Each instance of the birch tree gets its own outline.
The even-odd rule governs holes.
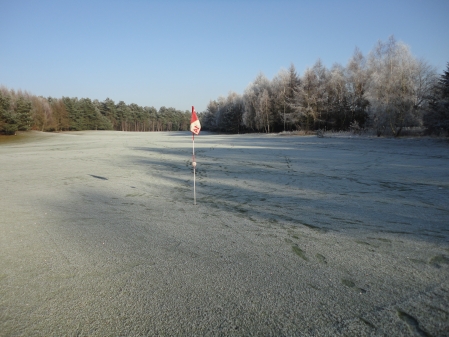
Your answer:
[[[326,102],[323,108],[322,118],[326,127],[336,129],[345,129],[349,126],[350,120],[350,112],[347,100],[348,93],[346,84],[345,69],[339,64],[334,64],[330,71],[326,84],[326,96],[325,94]]]
[[[347,91],[347,98],[349,107],[351,114],[350,122],[357,121],[358,124],[362,126],[366,123],[368,116],[367,111],[369,104],[369,102],[366,97],[366,93],[369,77],[367,68],[366,59],[358,48],[356,48],[346,67],[345,72]]]
[[[262,93],[258,97],[256,104],[256,128],[259,130],[263,130],[267,133],[270,133],[270,126],[273,121],[273,116],[271,108],[270,96],[267,88],[265,88]]]
[[[243,116],[243,123],[247,128],[255,130],[259,130],[259,127],[264,124],[259,121],[261,114],[258,110],[261,102],[260,98],[265,89],[269,92],[270,82],[262,72],[256,78],[245,90],[243,97],[245,109]]]
[[[429,92],[428,84],[433,81],[434,75],[432,71],[426,70],[426,64],[414,58],[408,46],[401,42],[397,42],[394,37],[390,37],[386,43],[379,41],[375,48],[371,53],[368,60],[368,65],[370,73],[370,79],[368,89],[368,97],[371,105],[370,110],[371,118],[377,131],[379,137],[387,127],[395,137],[400,135],[403,127],[420,125],[421,109]]]
[[[295,95],[293,102],[291,105],[295,112],[295,119],[299,128],[307,130],[314,129],[317,125],[319,128],[326,107],[327,99],[326,84],[330,74],[319,59],[312,68],[307,68],[303,74],[300,81],[301,81],[299,88]]]
[[[33,123],[33,129],[36,129],[40,131],[56,131],[56,125],[55,121],[53,117],[53,111],[50,104],[48,100],[42,97],[32,96],[30,99],[32,104],[32,108],[31,112]]]

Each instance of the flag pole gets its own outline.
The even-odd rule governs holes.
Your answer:
[[[196,183],[195,179],[196,175],[196,164],[195,157],[194,140],[194,133],[192,133],[192,160],[193,172],[194,190],[194,205],[196,205]]]
[[[195,182],[196,176],[196,162],[195,157],[194,138],[195,134],[198,135],[200,131],[201,127],[200,121],[199,121],[195,111],[194,106],[192,106],[192,112],[190,124],[190,130],[192,133],[192,160],[193,172],[194,178],[193,176],[194,186],[194,205],[196,205],[196,180]]]

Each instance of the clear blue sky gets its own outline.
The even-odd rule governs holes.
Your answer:
[[[366,55],[379,39],[385,41],[393,34],[400,41],[407,43],[416,57],[424,58],[441,73],[449,60],[449,0],[306,1],[268,0],[169,1],[117,0],[40,1],[0,0],[0,84],[10,89],[22,89],[36,95],[59,97],[65,96],[103,100],[108,97],[114,100],[159,108],[163,106],[187,110],[194,104],[198,111],[203,111],[210,100],[227,95],[230,90],[241,94],[261,71],[271,80],[282,68],[288,68],[292,62],[300,75],[319,58],[328,67],[337,62],[346,65],[356,46]]]

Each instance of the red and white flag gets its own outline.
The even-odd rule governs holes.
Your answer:
[[[192,112],[190,124],[190,131],[196,135],[198,135],[201,129],[201,126],[200,121],[199,121],[195,110],[193,105],[192,107]]]

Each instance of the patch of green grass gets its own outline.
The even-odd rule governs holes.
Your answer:
[[[308,261],[308,259],[305,254],[305,253],[302,249],[295,245],[291,247],[293,248],[292,249],[294,253],[306,261]]]
[[[435,306],[427,304],[426,306],[431,309],[438,312],[443,314],[445,315],[449,315],[449,312],[445,310]]]
[[[430,264],[440,266],[438,265],[444,264],[449,265],[449,258],[444,255],[439,255],[431,258],[429,262]]]
[[[353,288],[355,287],[355,283],[353,281],[346,279],[341,279],[342,284],[348,287]]]
[[[426,264],[426,262],[422,260],[416,259],[410,258],[412,259],[408,259],[411,261],[418,264]]]
[[[307,223],[301,222],[300,224],[318,232],[327,232],[327,230],[314,225],[309,224]]]
[[[363,241],[359,240],[355,240],[355,242],[360,244],[367,245],[372,245],[370,243]]]
[[[383,242],[391,243],[391,240],[383,238],[377,238],[377,240],[379,240]]]
[[[391,243],[391,240],[383,238],[368,237],[368,239],[376,240],[388,243]]]
[[[375,325],[373,324],[367,320],[361,317],[358,318],[364,323],[371,328],[375,329],[377,327],[373,326]]]
[[[135,193],[133,194],[126,194],[125,197],[138,197],[143,196],[146,194],[144,193]]]
[[[384,230],[380,230],[379,232],[389,233],[396,234],[412,234],[414,233],[404,231],[400,231]]]
[[[316,290],[320,290],[320,289],[312,284],[308,284],[310,287]]]
[[[17,142],[15,143],[26,141],[35,141],[37,137],[36,133],[30,132],[21,132],[17,131],[16,135],[0,135],[0,144],[3,144]]]
[[[319,262],[323,264],[327,264],[326,258],[322,255],[317,253],[316,256]]]
[[[415,335],[420,336],[429,337],[432,336],[422,329],[421,328],[418,321],[412,316],[402,311],[397,311],[397,314],[400,319],[405,322],[411,332]]]

